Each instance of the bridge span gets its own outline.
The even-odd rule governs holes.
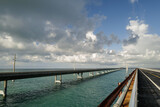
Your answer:
[[[7,81],[10,80],[24,79],[31,78],[41,77],[50,76],[55,76],[55,83],[62,83],[62,75],[69,74],[77,74],[77,78],[80,79],[84,78],[83,77],[83,73],[89,72],[89,76],[93,76],[100,75],[112,72],[117,71],[121,69],[124,69],[122,68],[100,68],[102,69],[98,68],[100,69],[79,69],[73,70],[75,69],[62,70],[62,69],[50,71],[43,71],[21,72],[1,72],[0,75],[0,81],[4,81],[4,90],[0,90],[0,94],[4,96],[2,97],[6,97],[7,93]],[[59,78],[57,77],[58,75],[59,77]]]

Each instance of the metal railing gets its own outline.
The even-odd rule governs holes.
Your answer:
[[[138,69],[136,69],[136,74],[134,83],[132,91],[131,98],[129,103],[129,107],[137,107],[137,96],[138,82]]]
[[[120,107],[122,104],[126,95],[132,80],[134,76],[134,74],[130,80],[129,80],[122,93],[115,104],[114,103],[113,107]]]
[[[136,70],[135,70],[121,83],[111,94],[104,100],[103,101],[98,107],[110,107],[117,97],[124,87],[125,85],[126,87],[127,82],[131,79],[134,74]]]
[[[141,70],[145,70],[157,72],[160,72],[160,70],[156,69],[143,68],[138,68]]]

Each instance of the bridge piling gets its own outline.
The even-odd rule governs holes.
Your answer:
[[[4,83],[4,92],[3,97],[6,97],[7,95],[7,80],[5,80]]]
[[[55,75],[55,83],[62,83],[62,76],[61,74],[59,78],[61,79],[57,80],[57,75]]]
[[[4,97],[8,96],[7,95],[7,80],[5,80],[4,83],[4,89],[2,90],[0,90],[0,94]]]
[[[94,76],[94,73],[93,72],[89,72],[89,76]]]
[[[77,79],[82,79],[83,77],[83,71],[80,76],[78,72],[77,74]]]

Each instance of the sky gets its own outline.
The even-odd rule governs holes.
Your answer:
[[[16,68],[74,68],[72,67],[81,68],[123,67],[127,64],[130,68],[131,67],[159,68],[160,62],[160,20],[160,13],[159,15],[160,7],[160,0],[87,0],[67,0],[63,1],[59,0],[1,0],[0,3],[0,68],[12,68],[14,55],[16,54]]]

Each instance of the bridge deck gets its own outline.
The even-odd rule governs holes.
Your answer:
[[[141,107],[150,107],[154,106],[155,107],[159,107],[160,105],[160,90],[153,84],[154,81],[155,85],[156,83],[159,88],[160,84],[160,74],[159,72],[155,72],[147,70],[141,70],[140,72],[139,70],[138,77],[138,106]],[[147,75],[153,82],[152,82],[144,75]]]
[[[22,79],[29,78],[40,77],[47,76],[60,75],[67,74],[78,73],[89,72],[93,72],[107,70],[115,70],[118,68],[105,68],[103,69],[85,69],[69,70],[64,70],[48,71],[40,71],[34,72],[36,71],[32,72],[1,72],[0,75],[0,81],[9,80]]]

